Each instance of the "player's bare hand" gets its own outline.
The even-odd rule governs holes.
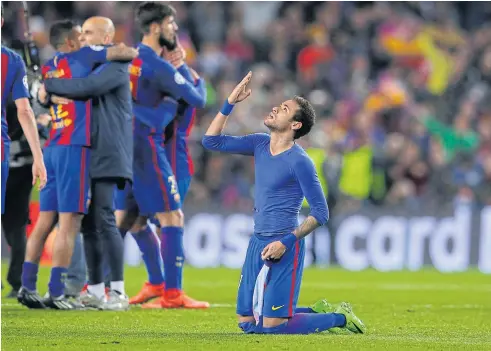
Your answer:
[[[48,114],[44,113],[37,116],[36,121],[43,126],[46,127],[48,126],[51,120],[51,116]]]
[[[244,100],[251,95],[252,92],[251,89],[247,89],[247,86],[251,80],[252,76],[252,72],[250,70],[249,72],[243,79],[234,89],[228,98],[229,105],[230,104],[234,104],[240,102]]]
[[[177,68],[183,65],[185,61],[186,57],[186,52],[184,48],[182,46],[177,38],[176,39],[176,47],[175,49],[170,51],[165,47],[163,48],[162,53],[162,57],[167,61]]]
[[[61,97],[56,95],[52,95],[51,98],[51,102],[55,104],[59,104],[64,105],[69,104],[74,101],[67,98]]]
[[[47,92],[45,88],[44,84],[40,84],[38,92],[38,99],[41,103],[46,104],[47,102]]]
[[[38,188],[40,190],[44,188],[47,182],[47,174],[45,166],[43,159],[37,160],[39,159],[35,159],[32,167],[33,183],[32,183],[34,186],[39,179],[39,183]]]
[[[274,241],[266,246],[263,250],[261,254],[261,258],[264,260],[277,260],[281,258],[286,251],[286,247],[282,242],[278,241]]]

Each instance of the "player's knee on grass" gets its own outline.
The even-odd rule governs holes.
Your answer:
[[[184,225],[184,215],[181,209],[177,209],[179,210],[169,211],[171,212],[160,213],[156,214],[156,216],[162,228],[163,227],[183,227]]]
[[[53,227],[56,216],[56,212],[50,211],[44,211],[40,213],[34,229],[27,241],[25,261],[31,262],[38,263],[41,257],[45,242],[51,231]]]

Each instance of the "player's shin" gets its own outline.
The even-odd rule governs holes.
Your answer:
[[[25,262],[23,263],[23,267],[21,279],[23,287],[30,291],[36,291],[37,276],[40,260],[46,239],[51,231],[56,216],[55,212],[44,212],[40,212],[39,218],[33,231],[27,242],[26,251]]]
[[[164,283],[164,278],[160,263],[161,258],[160,257],[161,254],[159,244],[156,236],[150,227],[147,224],[146,227],[135,233],[131,232],[132,237],[134,238],[142,254],[142,258],[146,267],[149,278],[150,284],[155,285],[160,285]]]
[[[181,210],[177,210],[169,213],[165,213],[157,214],[157,218],[161,226],[161,252],[164,265],[166,284],[166,295],[179,294],[182,289],[182,274],[184,261],[183,232],[184,217]]]
[[[64,291],[64,282],[66,278],[67,269],[70,264],[75,242],[75,238],[79,231],[82,215],[74,213],[60,213],[59,218],[59,230],[56,236],[53,247],[53,262],[49,286],[49,292],[52,297],[57,297],[63,295]]]
[[[182,288],[182,275],[184,260],[183,235],[183,227],[171,226],[162,227],[161,232],[161,250],[166,280],[166,290],[169,294],[181,292]]]
[[[295,315],[288,321],[276,326],[263,327],[261,332],[267,334],[308,334],[321,332],[336,327],[342,327],[346,325],[346,317],[342,314],[336,313],[322,314],[308,313],[310,314],[300,313]],[[268,325],[265,318],[264,324]]]

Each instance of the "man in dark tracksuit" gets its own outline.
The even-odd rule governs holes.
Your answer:
[[[89,283],[88,292],[81,297],[83,304],[93,307],[116,310],[128,308],[128,299],[124,291],[123,267],[124,245],[123,239],[116,228],[113,207],[115,185],[122,189],[126,183],[132,181],[133,142],[132,131],[132,111],[128,63],[111,62],[100,66],[86,78],[68,79],[50,79],[45,82],[46,92],[71,99],[83,99],[92,98],[93,105],[91,130],[92,148],[90,169],[91,185],[91,201],[88,214],[82,222],[82,231],[89,275]],[[88,20],[83,24],[81,41],[83,45],[93,45],[110,44],[114,35],[114,26],[108,18],[95,17]],[[107,254],[111,271],[111,289],[107,302],[104,293],[103,258],[105,250]]]

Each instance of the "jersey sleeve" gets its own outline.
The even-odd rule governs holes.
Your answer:
[[[152,63],[152,77],[156,82],[159,88],[164,92],[171,95],[176,100],[182,99],[190,105],[195,107],[202,108],[206,105],[206,100],[205,85],[203,80],[199,79],[196,86],[191,82],[187,81],[185,77],[171,65],[162,59],[159,59]]]
[[[306,198],[310,208],[310,216],[314,217],[320,225],[326,224],[329,218],[329,213],[327,203],[314,165],[311,159],[306,155],[300,155],[297,161],[293,163],[293,170],[301,188],[305,198]]]
[[[256,153],[255,152],[256,146],[263,141],[269,136],[265,135],[267,134],[258,133],[242,136],[235,136],[225,135],[209,136],[205,135],[202,140],[202,143],[205,148],[212,151],[217,151],[234,154],[238,154],[252,156]]]
[[[29,98],[30,96],[28,90],[28,84],[27,79],[26,68],[24,63],[20,57],[16,57],[16,62],[15,75],[12,88],[12,98],[14,101],[18,99],[25,98]]]
[[[90,46],[83,47],[77,52],[80,59],[92,66],[96,64],[100,64],[108,62],[107,57],[107,48],[101,45],[92,45]]]

